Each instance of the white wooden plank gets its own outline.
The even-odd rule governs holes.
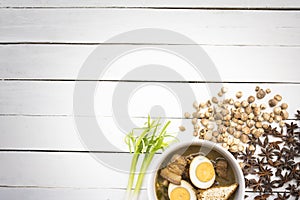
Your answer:
[[[0,119],[0,149],[11,150],[38,150],[47,151],[45,150],[54,151],[99,151],[110,152],[114,151],[125,152],[129,152],[128,146],[124,142],[125,134],[135,127],[122,127],[122,130],[114,123],[114,119],[111,117],[99,117],[98,120],[102,122],[100,129],[103,132],[98,132],[98,134],[102,134],[112,144],[105,145],[104,140],[97,140],[96,145],[90,145],[90,140],[86,140],[85,138],[91,136],[88,131],[92,131],[88,126],[86,131],[80,132],[78,131],[75,123],[73,117],[48,117],[44,116],[36,117],[28,117],[2,116]],[[179,131],[178,127],[183,124],[186,128],[186,131],[178,135],[181,142],[188,141],[192,141],[194,138],[192,134],[193,132],[193,128],[190,119],[165,119],[171,121],[171,124],[168,129],[169,132],[174,133]],[[134,118],[132,120],[136,126],[142,126],[147,119],[145,118]]]
[[[126,9],[36,9],[5,9],[0,11],[0,42],[103,42],[118,34],[132,30],[143,28],[153,28],[166,29],[180,33],[190,38],[199,44],[238,45],[300,45],[300,40],[299,17],[300,13],[296,11],[287,12],[269,11],[247,11],[185,10],[158,10],[136,9],[134,10]],[[180,41],[169,36],[168,40],[162,40],[158,37],[153,37],[146,35],[139,39],[132,37],[134,39],[122,38],[113,42],[144,43],[180,43]]]
[[[77,190],[81,189],[85,190],[104,191],[111,191],[111,189],[125,189],[127,185],[128,173],[127,171],[120,172],[101,164],[88,154],[76,153],[24,153],[2,152],[0,155],[1,166],[0,164],[0,182],[1,186],[16,187],[41,188],[48,189],[57,188],[63,190]],[[126,164],[130,167],[130,163],[131,155],[127,154],[102,154],[101,157],[111,157],[119,163]],[[146,174],[142,188],[145,190],[149,182],[149,175],[154,172],[150,172]],[[154,158],[154,162],[158,159],[160,155],[158,155]],[[121,169],[125,169],[125,165],[119,168]],[[119,195],[125,194],[124,192],[120,192]],[[277,192],[281,190],[273,190]]]
[[[75,0],[71,1],[63,0],[58,1],[58,0],[51,1],[43,0],[36,1],[12,0],[3,0],[0,4],[2,8],[3,7],[59,7],[121,7],[173,7],[177,8],[180,7],[196,8],[201,7],[224,8],[287,8],[299,8],[300,6],[299,1],[295,0],[287,0],[289,1],[281,0],[274,1],[262,0],[248,0],[244,1],[232,0],[212,1],[206,0],[198,1],[194,0],[178,1],[180,0],[165,1],[159,0],[145,1],[147,0],[139,1],[131,1],[127,0],[123,1],[117,0],[104,0],[100,1],[92,0],[84,0],[86,1],[79,0]]]
[[[156,83],[150,82],[145,84],[144,82],[95,82],[91,81],[87,82],[80,82],[85,90],[98,83],[98,88],[91,93],[92,97],[85,96],[85,100],[95,100],[94,108],[95,112],[84,110],[74,113],[73,104],[74,82],[56,81],[2,81],[0,84],[0,113],[6,115],[65,115],[88,116],[113,116],[113,109],[121,105],[127,107],[126,113],[119,109],[119,115],[123,115],[128,114],[134,117],[147,116],[153,106],[160,105],[165,111],[167,117],[182,117],[182,112],[193,112],[192,103],[196,100],[200,102],[206,101],[218,92],[222,84],[208,83]],[[254,90],[256,85],[260,85],[263,88],[270,88],[273,92],[260,102],[267,103],[268,100],[278,93],[283,96],[283,101],[289,104],[288,112],[293,113],[299,108],[299,84],[268,84],[246,83],[232,83],[224,85],[230,89],[226,97],[234,97],[237,91],[243,91],[246,99],[250,95],[255,94]],[[94,103],[83,102],[88,106]]]
[[[300,47],[257,47],[249,46],[245,47],[233,46],[202,46],[215,65],[223,81],[252,82],[269,82],[299,82],[300,68],[297,66],[300,61]],[[88,57],[97,47],[93,45],[2,45],[0,48],[0,78],[7,79],[82,79],[89,77],[77,77],[80,69]],[[124,57],[110,67],[115,69],[106,73],[101,79],[104,80],[122,80],[124,75],[120,69],[126,69],[128,73],[133,65],[137,68],[145,64],[160,64],[171,67],[180,71],[184,71],[192,66],[186,66],[179,61],[174,62],[179,57],[164,54],[157,52],[143,51],[145,52],[135,53]],[[138,80],[144,79],[145,80],[157,80],[157,77],[146,77],[134,76],[127,79]],[[195,77],[187,76],[186,81],[197,81]],[[130,45],[114,45],[115,49]],[[169,76],[164,76],[164,80],[171,80]],[[164,48],[165,46],[157,44],[157,48]],[[125,63],[125,57],[129,58]],[[215,78],[214,80],[207,81],[219,81]],[[106,47],[111,49],[111,46]],[[104,68],[105,66],[98,66]]]
[[[123,198],[125,194],[125,189],[101,189],[103,188],[96,189],[85,189],[61,188],[63,189],[57,188],[53,189],[41,188],[0,188],[0,195],[2,199],[9,200],[14,200],[18,199],[29,200],[41,200],[39,199],[48,200],[87,200],[85,199],[92,200],[97,200],[101,199],[110,200],[119,200]],[[141,190],[139,198],[142,199],[148,199],[147,192],[146,190]]]
[[[13,150],[56,151],[91,151],[110,152],[114,151],[125,152],[129,152],[128,148],[124,143],[124,135],[135,127],[123,127],[120,129],[115,123],[112,117],[105,117],[97,118],[102,122],[104,122],[100,128],[101,132],[97,133],[102,135],[110,141],[113,141],[112,146],[108,145],[104,145],[104,142],[100,140],[95,145],[86,147],[86,144],[90,144],[90,140],[86,141],[83,136],[89,136],[89,133],[85,132],[78,132],[73,117],[58,117],[40,116],[36,117],[26,116],[0,116],[0,150]],[[188,141],[195,139],[193,136],[193,127],[190,119],[172,119],[168,118],[171,122],[171,124],[167,131],[174,133],[178,132],[178,126],[183,125],[186,129],[186,131],[182,133],[178,133],[178,137],[181,142]],[[142,126],[146,119],[144,118],[134,118],[130,119],[135,123],[136,126]],[[88,126],[85,130],[89,130]]]
[[[124,196],[125,190],[123,189],[90,189],[56,188],[17,188],[10,187],[6,188],[0,188],[0,196],[7,200],[23,199],[26,200],[38,200],[42,199],[47,200],[83,200],[87,199],[92,200],[99,200],[99,198],[113,200],[118,200]],[[148,199],[147,194],[147,190],[142,190],[140,194],[140,199]],[[257,193],[245,192],[248,197],[247,199],[254,199],[254,197],[258,195]],[[277,194],[275,193],[275,194],[267,199],[271,200],[275,200]]]

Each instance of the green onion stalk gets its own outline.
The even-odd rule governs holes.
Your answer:
[[[149,115],[144,127],[140,128],[135,128],[125,136],[125,141],[129,148],[129,152],[133,154],[128,181],[126,193],[126,200],[133,200],[138,198],[146,172],[156,152],[166,149],[170,144],[177,140],[173,135],[167,133],[167,128],[171,123],[169,120],[161,129],[162,123],[161,125],[160,119],[151,120]],[[145,155],[144,156],[139,172],[136,171],[137,165],[141,154]],[[134,188],[134,182],[136,173],[138,175]],[[172,140],[166,141],[167,138],[173,138]],[[141,133],[138,135],[134,134],[139,131]]]

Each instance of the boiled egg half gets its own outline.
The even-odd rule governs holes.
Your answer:
[[[215,180],[215,172],[214,167],[210,160],[204,156],[196,156],[192,161],[190,165],[189,173],[191,182],[198,188],[202,189],[206,189],[212,186]]]
[[[197,200],[196,195],[192,186],[187,182],[183,180],[182,180],[180,185],[177,185],[170,183],[168,187],[168,195],[170,199],[171,200]]]

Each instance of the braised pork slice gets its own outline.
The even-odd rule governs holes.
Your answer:
[[[184,173],[187,162],[185,158],[185,157],[178,155],[174,155],[171,160],[169,164],[163,169],[161,170],[160,175],[165,179],[174,184],[179,185],[182,179],[182,174]]]

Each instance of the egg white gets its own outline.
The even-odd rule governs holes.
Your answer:
[[[182,180],[180,185],[177,185],[170,183],[168,187],[168,195],[170,199],[171,192],[176,188],[181,187],[186,188],[189,193],[190,195],[190,200],[197,200],[195,192],[192,186],[187,182],[183,180]]]
[[[212,179],[206,182],[203,182],[198,179],[196,175],[196,170],[198,166],[199,165],[204,162],[208,162],[212,164],[210,160],[207,158],[203,156],[196,156],[192,161],[190,165],[189,173],[191,182],[198,188],[202,189],[206,189],[212,186],[215,180],[215,173]]]

